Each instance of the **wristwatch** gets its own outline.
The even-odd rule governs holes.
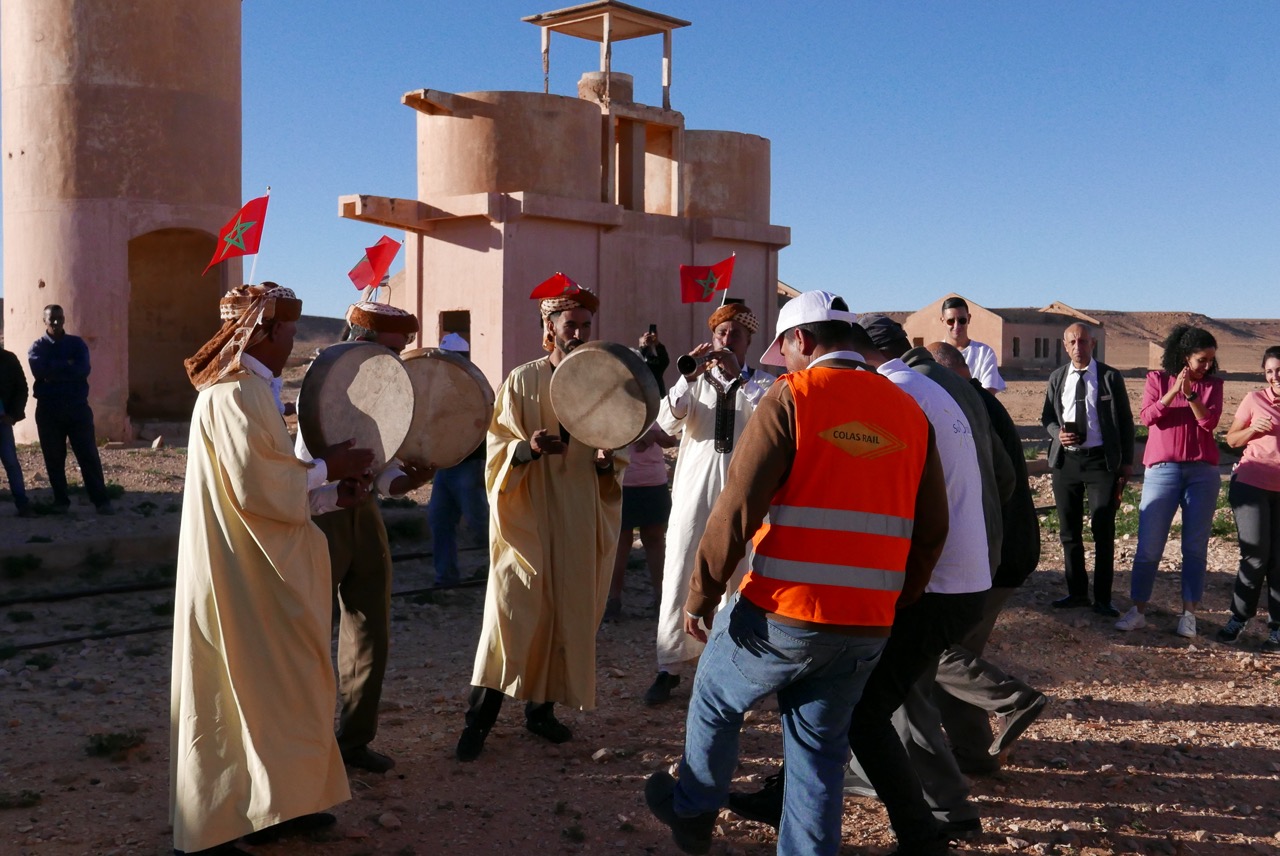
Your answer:
[[[1198,398],[1198,393],[1195,389],[1190,392],[1185,394],[1185,399],[1189,402],[1195,402]]]

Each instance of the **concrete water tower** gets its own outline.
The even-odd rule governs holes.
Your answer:
[[[241,0],[117,0],[7,0],[0,4],[0,155],[3,161],[4,336],[7,347],[25,360],[29,344],[43,334],[42,308],[53,302],[66,308],[69,331],[86,339],[92,356],[91,395],[99,438],[128,439],[144,421],[188,418],[194,395],[181,364],[217,327],[217,298],[242,275],[239,260],[223,264],[202,279],[200,273],[213,253],[217,231],[241,203]],[[37,439],[33,418],[17,425],[20,443]]]
[[[709,339],[705,321],[718,303],[680,303],[678,273],[679,264],[710,264],[737,253],[731,294],[745,299],[763,321],[748,358],[755,361],[769,342],[777,312],[778,251],[790,243],[790,229],[770,223],[770,140],[745,132],[686,129],[684,116],[670,107],[672,33],[690,22],[613,0],[599,0],[523,19],[542,29],[543,91],[481,91],[456,94],[427,89],[409,92],[401,100],[416,113],[418,151],[416,199],[361,195],[340,198],[340,215],[406,231],[405,273],[391,285],[391,302],[420,315],[423,344],[434,345],[445,332],[462,333],[471,343],[471,357],[496,387],[513,367],[540,355],[539,321],[528,294],[539,281],[559,270],[599,293],[603,305],[592,336],[630,344],[653,323],[673,356]],[[633,77],[612,69],[612,44],[630,38],[661,38],[662,107],[635,102]],[[583,73],[575,98],[548,93],[546,83],[552,34],[600,43],[600,70]]]

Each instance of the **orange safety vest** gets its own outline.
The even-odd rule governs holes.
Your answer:
[[[768,518],[753,538],[755,552],[751,570],[740,587],[741,595],[766,611],[801,620],[834,625],[890,626],[903,585],[919,486],[926,460],[929,424],[918,405],[889,380],[873,372],[821,366],[786,375],[795,399],[796,453],[789,477],[773,498]]]

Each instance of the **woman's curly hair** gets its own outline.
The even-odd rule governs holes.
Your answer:
[[[1163,343],[1164,350],[1161,363],[1163,370],[1175,376],[1186,366],[1188,357],[1197,352],[1212,348],[1216,350],[1217,342],[1213,335],[1205,329],[1185,324],[1174,326]],[[1215,374],[1218,369],[1218,363],[1215,357],[1206,374]]]

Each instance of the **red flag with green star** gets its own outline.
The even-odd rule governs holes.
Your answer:
[[[202,275],[215,265],[230,258],[258,253],[269,197],[263,196],[249,201],[240,210],[222,229],[219,233],[214,254]]]
[[[728,290],[733,272],[735,256],[731,256],[710,266],[694,265],[680,265],[681,303],[710,302],[715,292]]]
[[[367,287],[379,285],[400,248],[400,242],[388,236],[383,236],[376,244],[367,248],[365,254],[360,261],[347,275],[357,289],[362,290]]]

